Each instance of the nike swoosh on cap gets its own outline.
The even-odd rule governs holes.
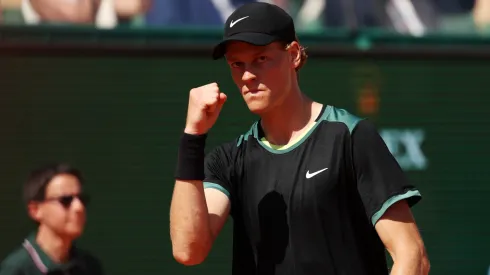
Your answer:
[[[235,21],[231,20],[230,24],[230,28],[231,28],[237,23],[249,17],[250,16],[247,16],[240,18]]]

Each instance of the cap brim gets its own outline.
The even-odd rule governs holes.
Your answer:
[[[213,54],[213,59],[218,59],[224,56],[226,52],[226,46],[228,42],[233,41],[239,41],[244,42],[258,46],[264,46],[269,44],[277,40],[277,38],[273,36],[267,34],[259,33],[238,33],[227,38],[222,41],[214,47]]]

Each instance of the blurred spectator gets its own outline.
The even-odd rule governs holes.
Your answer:
[[[490,33],[490,1],[488,0],[476,0],[476,2],[472,12],[473,18],[477,28],[482,31],[489,33]]]
[[[459,14],[468,12],[472,10],[472,9],[475,4],[475,0],[432,0],[432,1],[440,12],[442,14]]]
[[[125,26],[130,26],[133,20],[137,17],[143,17],[150,8],[153,2],[156,2],[160,0],[116,0],[115,3],[115,10],[118,20],[118,27]]]
[[[148,9],[150,0],[22,0],[21,7],[22,13],[25,23],[30,24],[92,24],[102,28],[111,28],[117,26],[119,22],[123,23],[126,22],[134,16],[143,13]]]
[[[1,16],[0,22],[4,22],[2,23],[5,24],[12,21],[13,22],[17,22],[22,21],[21,16],[19,16],[17,12],[17,14],[10,12],[13,10],[17,10],[20,8],[20,4],[21,0],[0,0],[0,18]]]
[[[181,26],[194,27],[221,27],[228,16],[240,5],[250,2],[254,2],[257,0],[154,0],[152,6],[146,15],[146,24],[149,26],[167,26],[176,27]]]
[[[438,12],[432,0],[387,0],[385,6],[388,19],[391,27],[400,33],[416,36],[420,36],[424,35],[428,32],[435,30],[438,26]]]
[[[99,0],[77,0],[73,1],[61,0],[22,0],[22,13],[27,24],[52,23],[64,23],[87,24],[94,22],[96,12],[100,4]]]
[[[0,0],[0,6],[3,10],[0,14],[0,20],[10,23],[45,24],[83,24],[94,25],[100,28],[107,28],[142,25],[152,27],[163,27],[220,28],[226,19],[237,7],[246,3],[258,1],[271,3],[279,6],[288,12],[295,20],[297,30],[301,32],[320,32],[328,28],[346,29],[367,28],[376,28],[414,36],[420,36],[433,32],[456,34],[471,34],[484,31],[490,32],[490,0]]]
[[[321,28],[321,19],[326,0],[159,0],[153,2],[152,7],[146,15],[146,24],[149,26],[160,26],[215,27],[221,27],[228,17],[237,7],[250,2],[268,2],[279,6],[290,13],[293,18],[296,18],[298,30],[308,30]]]
[[[325,27],[331,27],[335,28],[348,27],[356,28],[361,27],[383,27],[386,23],[385,5],[388,0],[327,0],[326,3],[325,12],[323,13],[324,23]]]
[[[438,31],[446,33],[457,34],[472,34],[480,32],[486,33],[490,33],[490,0],[433,0],[440,14],[439,17],[439,22]]]
[[[325,11],[326,3],[330,1],[322,0],[270,0],[269,2],[279,6],[285,10],[294,18],[295,22],[296,29],[303,32],[308,31],[317,31],[323,29],[323,22],[322,18]]]

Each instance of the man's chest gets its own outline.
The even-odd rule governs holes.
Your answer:
[[[343,144],[336,139],[317,141],[313,139],[288,152],[280,153],[256,147],[245,155],[235,187],[235,218],[240,219],[257,254],[262,249],[274,247],[284,251],[290,243],[290,237],[308,234],[321,237],[325,234],[322,230],[326,223],[333,221],[337,222],[340,215],[346,211],[346,203],[348,199],[348,193],[346,187],[353,186],[349,181],[352,174],[348,151]],[[275,254],[268,250],[262,252],[262,255]]]
[[[259,143],[247,153],[241,166],[236,192],[245,210],[256,212],[260,205],[264,205],[264,201],[273,194],[277,194],[290,211],[296,212],[309,211],[309,208],[322,207],[338,197],[339,186],[346,178],[349,166],[345,158],[344,146],[335,142],[335,140],[318,142],[311,140],[289,151],[279,152],[261,148]],[[268,202],[269,208],[273,205]]]

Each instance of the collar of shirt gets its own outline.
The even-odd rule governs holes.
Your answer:
[[[52,260],[43,250],[36,241],[37,232],[32,233],[26,237],[23,243],[24,248],[25,248],[36,266],[44,275],[51,271],[58,270],[68,270],[76,265],[80,264],[77,255],[77,250],[75,246],[72,246],[70,253],[70,258],[68,262],[64,263],[57,263]]]

